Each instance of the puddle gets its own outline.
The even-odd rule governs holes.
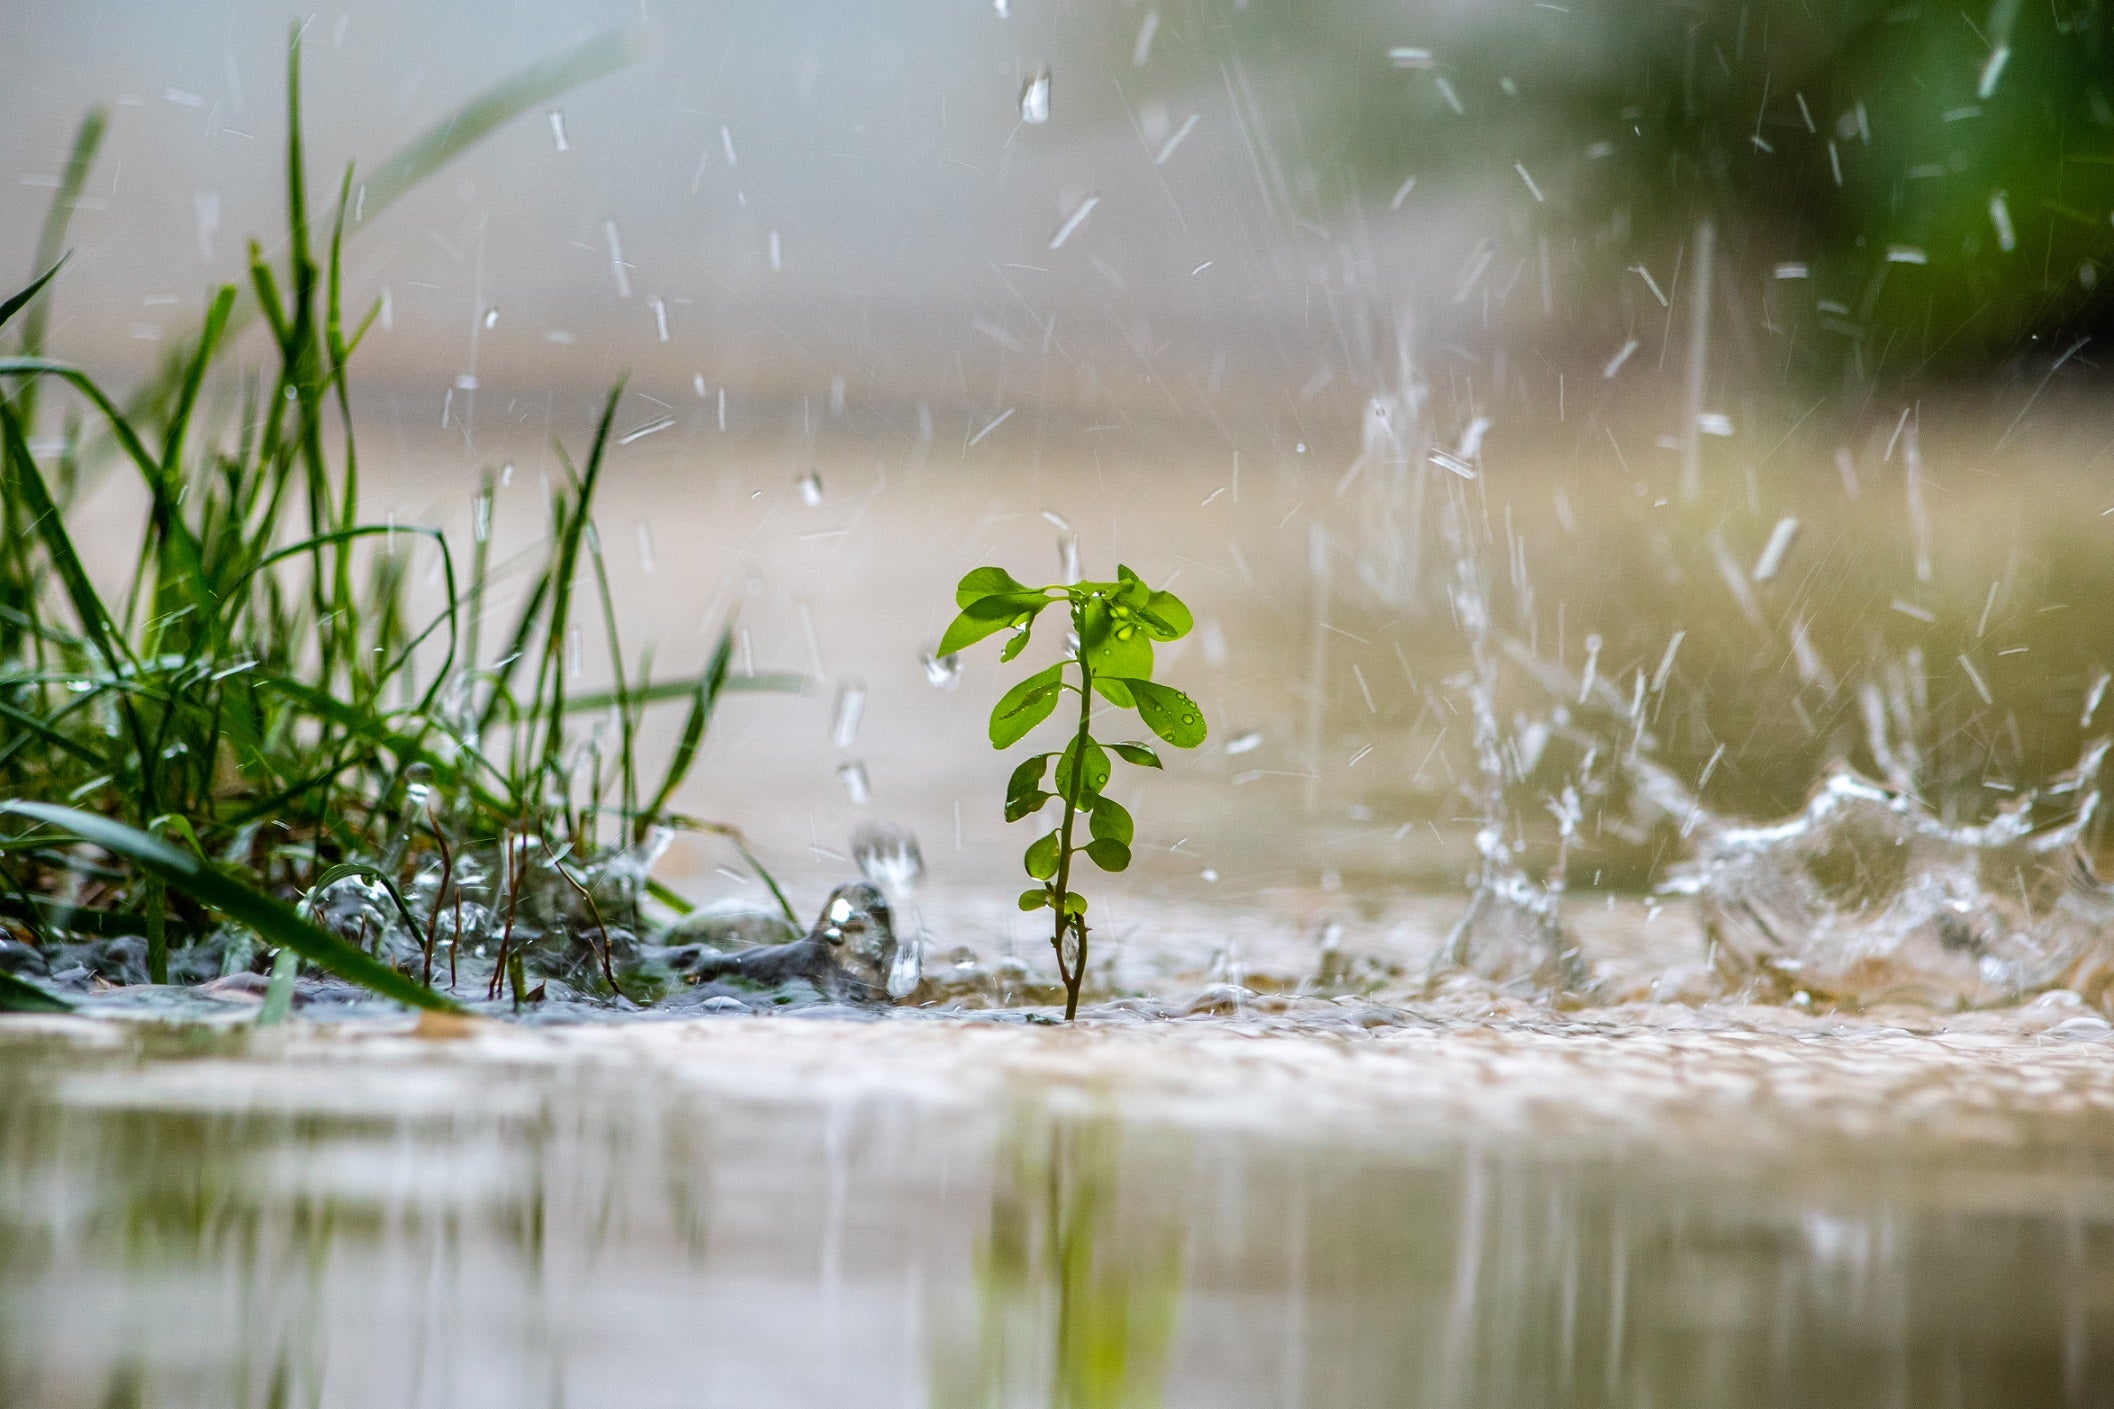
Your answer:
[[[2114,1380],[2114,1089],[2104,1040],[2068,1040],[2026,1009],[1932,1032],[1764,1009],[1497,1012],[1473,1022],[1441,1005],[1294,1034],[1285,1016],[1140,1023],[1106,1010],[1077,1032],[985,1021],[813,1022],[732,1018],[415,1039],[391,1022],[230,1034],[74,1020],[13,1021],[0,1034],[6,1114],[0,1129],[0,1379],[8,1403],[47,1405],[1218,1405],[2085,1402]]]

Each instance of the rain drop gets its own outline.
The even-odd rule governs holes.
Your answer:
[[[927,653],[921,657],[921,666],[928,682],[935,687],[951,691],[958,686],[961,674],[961,662],[958,654],[950,654],[943,656]]]
[[[1036,71],[1023,88],[1020,98],[1020,114],[1022,122],[1032,125],[1040,125],[1047,122],[1050,114],[1050,70],[1046,66]]]

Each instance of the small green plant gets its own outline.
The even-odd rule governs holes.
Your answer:
[[[740,836],[672,811],[724,692],[796,687],[792,678],[732,674],[730,628],[695,677],[653,678],[647,655],[625,660],[591,507],[612,446],[621,385],[604,401],[581,469],[555,441],[549,535],[498,652],[479,636],[501,581],[490,560],[496,484],[488,475],[473,500],[467,578],[440,529],[374,521],[363,513],[350,361],[379,312],[346,307],[343,248],[367,218],[500,124],[624,63],[634,47],[623,35],[603,35],[486,91],[359,183],[348,167],[328,215],[312,213],[300,116],[300,28],[288,42],[285,262],[274,265],[253,242],[247,289],[223,286],[171,364],[125,406],[85,370],[44,355],[45,321],[71,215],[105,127],[99,112],[82,123],[26,288],[0,299],[0,395],[0,934],[52,957],[79,943],[132,982],[132,948],[147,980],[195,982],[257,963],[254,940],[281,953],[264,1013],[283,1015],[299,960],[403,1003],[445,1009],[479,990],[493,1002],[506,978],[521,997],[523,954],[591,990],[625,998],[611,950],[641,934],[640,892],[688,908],[646,875],[661,833],[691,827]],[[72,511],[104,462],[137,470],[146,511],[120,596],[106,596],[84,566]],[[586,694],[571,685],[575,629],[599,601],[614,689]],[[657,786],[638,745],[646,709],[687,701],[688,718]],[[0,974],[0,1011],[67,1006],[20,976]],[[234,339],[245,321],[263,335],[264,365],[239,366]],[[373,905],[321,905],[340,880],[366,882]],[[435,555],[436,594],[412,591],[413,553]]]
[[[1023,866],[1040,885],[1020,894],[1021,910],[1049,909],[1053,916],[1052,941],[1066,994],[1066,1021],[1075,1016],[1088,956],[1087,899],[1070,888],[1075,860],[1082,854],[1105,872],[1121,872],[1129,866],[1135,825],[1129,812],[1104,792],[1112,776],[1111,754],[1133,765],[1160,769],[1159,755],[1142,742],[1099,743],[1092,734],[1095,695],[1120,708],[1135,711],[1155,736],[1176,747],[1196,748],[1208,729],[1199,705],[1180,690],[1152,681],[1153,642],[1182,638],[1194,625],[1190,610],[1170,592],[1152,589],[1127,567],[1119,566],[1117,581],[1026,587],[998,567],[979,567],[963,577],[956,590],[959,613],[943,636],[937,654],[947,656],[992,635],[1011,630],[1000,659],[1011,662],[1027,647],[1036,617],[1053,603],[1067,603],[1072,621],[1068,655],[1010,688],[991,712],[989,734],[995,749],[1008,749],[1053,714],[1066,690],[1078,695],[1077,727],[1063,750],[1036,754],[1017,766],[1008,783],[1004,814],[1009,823],[1037,814],[1053,801],[1061,804],[1061,822],[1027,846]],[[1079,815],[1087,816],[1089,840],[1075,842]]]

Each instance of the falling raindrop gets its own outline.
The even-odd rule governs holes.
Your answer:
[[[549,113],[550,128],[555,151],[562,153],[567,152],[569,148],[565,119],[562,111],[554,110]]]
[[[921,665],[927,681],[935,687],[951,691],[958,686],[961,674],[961,661],[958,654],[950,654],[943,656],[927,653],[921,657]]]
[[[863,762],[851,761],[838,766],[837,776],[845,788],[850,801],[856,806],[866,806],[870,800],[870,791],[867,773]]]
[[[803,502],[807,507],[817,507],[822,503],[824,495],[823,485],[818,472],[810,471],[797,482],[800,495]]]
[[[486,310],[482,319],[482,327],[486,330],[494,329],[499,318],[499,311],[495,306]]]
[[[846,682],[838,689],[833,710],[832,739],[838,749],[848,749],[855,743],[863,714],[866,692],[862,683]]]
[[[1081,581],[1081,573],[1077,535],[1063,533],[1057,543],[1060,571],[1060,580],[1067,585]]]
[[[1258,730],[1251,730],[1240,733],[1229,739],[1225,745],[1225,753],[1230,756],[1238,756],[1252,751],[1261,745],[1264,735]]]
[[[1048,121],[1050,114],[1050,88],[1051,76],[1048,68],[1044,67],[1037,70],[1024,86],[1020,99],[1020,114],[1022,122],[1032,125],[1040,125]]]

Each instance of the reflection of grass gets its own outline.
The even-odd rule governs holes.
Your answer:
[[[1143,1409],[1160,1403],[1181,1280],[1178,1226],[1171,1218],[1126,1205],[1121,1175],[1122,1130],[1109,1120],[1024,1120],[1009,1140],[1009,1155],[993,1196],[991,1226],[979,1265],[975,1342],[940,1356],[934,1370],[934,1405],[940,1409],[1042,1402],[1059,1409]]]
[[[659,683],[621,657],[591,508],[619,402],[612,392],[581,470],[559,449],[548,552],[505,639],[485,642],[493,482],[478,494],[466,578],[439,530],[363,520],[348,364],[380,310],[343,309],[342,244],[361,222],[500,123],[627,60],[626,42],[606,35],[483,94],[360,183],[346,170],[330,217],[311,217],[300,119],[298,30],[290,47],[286,264],[275,268],[253,243],[248,290],[219,289],[196,335],[128,412],[83,371],[42,355],[45,288],[0,303],[0,323],[21,312],[21,355],[0,362],[0,794],[33,824],[0,838],[0,931],[36,941],[97,938],[135,946],[143,976],[165,983],[186,946],[214,935],[215,913],[369,988],[433,1006],[436,971],[454,983],[465,946],[518,953],[539,934],[585,929],[598,963],[564,970],[578,984],[615,987],[609,925],[634,921],[640,867],[597,886],[594,859],[642,843],[663,824],[722,690],[771,683],[729,676],[730,637],[696,678]],[[84,569],[70,512],[89,448],[104,436],[146,486],[148,509],[123,595],[108,599]],[[608,629],[615,691],[592,698],[567,689],[590,585]],[[688,702],[690,718],[668,767],[649,778],[634,747],[644,708],[666,699]],[[84,122],[40,247],[54,264],[103,125]],[[368,888],[357,917],[299,916],[273,897],[315,896],[335,882]],[[277,365],[230,375],[223,363],[246,316],[264,324]],[[38,390],[74,396],[55,455],[38,443]],[[247,938],[175,971],[194,980],[253,963]],[[445,605],[430,621],[414,619],[409,584],[415,561],[441,584]],[[36,999],[0,984],[0,1007]],[[607,721],[583,739],[580,718]]]

